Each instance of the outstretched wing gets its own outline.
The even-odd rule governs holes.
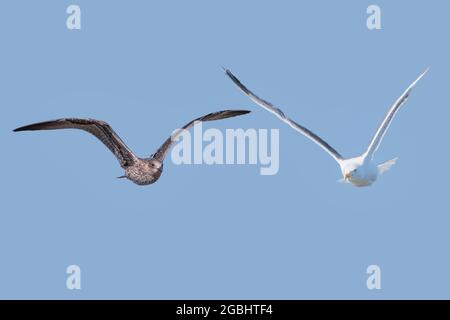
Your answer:
[[[365,154],[366,158],[368,156],[373,157],[373,155],[378,148],[383,138],[393,119],[397,112],[400,108],[406,101],[411,93],[412,89],[421,78],[428,72],[429,68],[427,68],[404,92],[395,102],[390,108],[371,141],[367,150]]]
[[[332,147],[325,141],[308,129],[302,126],[291,119],[285,116],[282,110],[276,107],[269,102],[262,99],[257,96],[241,83],[239,79],[232,74],[230,70],[224,69],[227,75],[251,100],[276,116],[281,120],[286,123],[294,129],[313,141],[317,144],[335,159],[339,164],[343,160],[342,156]]]
[[[90,133],[99,139],[117,158],[121,166],[125,168],[133,164],[137,158],[108,124],[102,121],[91,119],[65,118],[55,120],[31,124],[15,129],[14,132],[23,131],[50,130],[63,129],[79,129]]]
[[[176,130],[161,146],[158,150],[154,153],[153,158],[158,160],[162,162],[173,143],[177,140],[178,137],[183,131],[188,129],[193,126],[196,122],[209,121],[213,121],[232,117],[239,116],[245,114],[250,113],[250,111],[244,110],[225,110],[211,113],[198,118],[191,121],[181,128]]]

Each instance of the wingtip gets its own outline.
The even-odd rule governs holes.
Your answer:
[[[431,66],[430,64],[423,72],[421,76],[423,76],[430,70]]]
[[[235,79],[237,80],[236,76],[232,73],[230,69],[226,68],[224,68],[224,71],[227,76],[234,80]]]
[[[409,89],[413,88],[425,75],[429,70],[431,67],[432,66],[428,66],[417,78],[410,86]]]
[[[27,125],[13,129],[13,133],[14,132],[29,131],[34,129],[33,128],[32,125]]]
[[[227,115],[231,116],[229,117],[240,116],[245,115],[250,113],[252,111],[248,110],[230,109],[222,111],[229,114]]]
[[[251,113],[251,111],[249,110],[242,110],[230,109],[226,109],[228,110],[224,110],[221,112],[228,113],[229,113],[236,116],[239,115],[243,115]]]

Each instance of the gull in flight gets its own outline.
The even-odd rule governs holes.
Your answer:
[[[366,151],[359,156],[351,158],[344,158],[332,147],[329,144],[314,133],[286,116],[281,110],[269,102],[262,99],[253,93],[245,86],[240,81],[237,77],[232,74],[230,70],[225,69],[227,76],[254,102],[268,111],[272,113],[295,130],[302,134],[316,143],[332,157],[336,160],[340,167],[343,177],[340,182],[348,182],[358,187],[369,186],[376,181],[377,177],[387,171],[395,163],[398,158],[392,159],[377,165],[373,162],[373,157],[395,115],[408,98],[413,88],[420,79],[425,75],[429,68],[427,68],[403,93],[394,103],[390,108],[371,141]]]
[[[66,129],[78,129],[83,130],[97,137],[117,158],[121,166],[125,171],[125,175],[118,178],[126,178],[139,185],[147,185],[156,182],[159,178],[163,170],[163,162],[166,155],[173,143],[183,131],[188,129],[198,122],[218,120],[242,115],[251,112],[246,110],[226,110],[211,113],[193,120],[174,132],[161,146],[154,154],[147,158],[139,158],[131,151],[114,131],[106,122],[93,119],[66,118],[43,122],[28,125],[15,129],[14,132],[23,131]]]

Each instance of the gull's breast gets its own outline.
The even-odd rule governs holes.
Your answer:
[[[350,183],[357,187],[364,187],[372,185],[376,180],[377,179],[377,175],[367,175],[369,176],[361,177],[351,177],[349,180]]]

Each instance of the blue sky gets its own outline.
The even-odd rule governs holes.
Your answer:
[[[449,298],[450,283],[448,185],[448,123],[447,91],[449,68],[446,22],[450,5],[444,2],[378,1],[210,1],[115,1],[73,1],[9,1],[2,4],[0,27],[2,43],[0,82],[0,134],[3,147],[0,228],[0,298],[211,298],[296,299],[305,298]],[[33,122],[69,116],[97,118],[109,122],[135,152],[142,156],[150,155],[175,128],[198,116],[226,108],[245,108],[253,111],[250,115],[205,125],[204,128],[280,129],[280,171],[274,176],[261,176],[257,165],[176,165],[166,160],[162,178],[154,185],[143,187],[115,178],[123,173],[113,156],[93,138],[78,131],[11,133],[13,128]],[[400,161],[371,187],[360,189],[338,183],[341,174],[335,162],[317,146],[247,99],[223,73],[222,66],[228,67],[258,94],[281,107],[284,112],[320,135],[346,157],[362,153],[389,106],[429,64],[432,69],[416,87],[404,108],[399,112],[376,155],[379,162],[398,156]],[[74,263],[82,269],[82,290],[67,290],[65,269]],[[381,6],[382,29],[370,31],[366,26],[366,8],[372,3]],[[66,8],[74,2],[81,7],[81,30],[69,31],[66,27]],[[382,290],[368,290],[366,268],[374,263],[382,269]]]

